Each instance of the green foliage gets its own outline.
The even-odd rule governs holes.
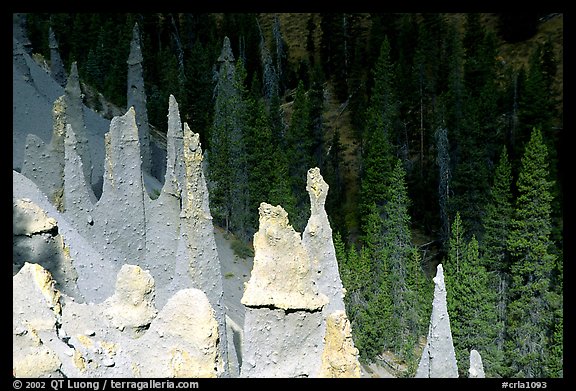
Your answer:
[[[502,369],[503,356],[494,342],[500,330],[503,325],[498,321],[496,292],[492,288],[489,274],[483,265],[479,252],[478,242],[473,235],[469,242],[464,239],[465,234],[459,212],[452,225],[452,232],[449,244],[449,253],[445,268],[445,272],[448,308],[456,356],[459,365],[460,377],[467,374],[470,350],[475,349],[481,353],[485,370],[489,378],[499,374]]]
[[[210,190],[212,214],[228,230],[235,233],[244,241],[248,241],[249,207],[247,168],[245,141],[247,129],[247,106],[246,97],[247,93],[244,86],[245,72],[241,60],[235,64],[230,61],[223,61],[220,66],[216,94],[213,125],[210,132],[209,171],[209,177],[213,186]]]
[[[296,213],[291,217],[291,221],[296,231],[302,232],[306,224],[308,218],[310,206],[308,193],[306,191],[307,172],[309,168],[314,167],[313,150],[314,144],[313,135],[311,131],[310,103],[302,81],[300,81],[296,90],[293,106],[293,110],[289,126],[285,134],[286,153],[289,158],[289,170],[292,189],[296,202]]]
[[[511,227],[509,226],[513,216],[513,199],[511,190],[512,182],[512,177],[511,166],[508,157],[507,149],[504,145],[494,176],[494,181],[490,193],[490,201],[487,205],[484,221],[484,235],[481,247],[483,250],[483,258],[485,262],[485,266],[489,271],[493,271],[507,273],[510,267],[506,243]]]
[[[236,238],[234,238],[231,243],[231,248],[236,256],[242,259],[245,259],[249,257],[254,257],[254,251],[252,247],[244,242]]]
[[[372,204],[379,206],[383,205],[386,198],[386,188],[390,182],[389,175],[394,166],[394,152],[390,140],[395,134],[394,129],[397,113],[397,101],[393,91],[394,69],[390,59],[390,45],[388,39],[385,39],[380,50],[380,55],[374,70],[374,80],[375,84],[369,106],[366,113],[366,123],[363,146],[364,150],[363,168],[361,188],[361,197],[360,214],[364,220],[367,215]],[[361,222],[362,227],[367,222]]]
[[[553,318],[549,294],[551,289],[550,280],[556,261],[555,257],[550,251],[552,244],[550,239],[551,229],[551,207],[552,197],[550,191],[552,184],[548,177],[548,154],[540,130],[535,129],[522,157],[522,165],[517,182],[518,194],[512,226],[507,243],[512,259],[511,271],[510,302],[508,307],[507,328],[508,337],[506,354],[509,361],[510,376],[545,377],[549,375],[546,371],[549,357],[559,357],[550,351],[549,335],[553,333],[552,324]]]

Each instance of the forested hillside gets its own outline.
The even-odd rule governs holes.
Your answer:
[[[345,302],[355,343],[364,361],[393,361],[401,366],[400,376],[413,376],[427,332],[435,266],[444,263],[452,332],[461,375],[467,374],[470,349],[479,350],[489,377],[563,377],[563,172],[561,146],[563,127],[563,19],[561,14],[174,14],[36,14],[27,14],[27,29],[34,52],[49,60],[48,28],[53,29],[66,70],[76,60],[81,80],[119,107],[126,108],[127,58],[134,24],[140,29],[149,124],[160,133],[166,133],[169,94],[177,99],[182,117],[200,137],[206,156],[213,222],[236,236],[247,254],[258,225],[258,207],[261,202],[284,206],[296,231],[303,232],[310,209],[305,177],[309,168],[318,166],[330,187],[326,207],[332,227],[342,281],[347,291]]]

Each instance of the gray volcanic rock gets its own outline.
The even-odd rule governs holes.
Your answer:
[[[31,43],[28,37],[26,23],[27,25],[27,15],[24,13],[13,13],[13,39],[17,40],[22,47],[26,53],[31,54]]]
[[[241,377],[315,377],[319,376],[325,324],[321,308],[328,302],[327,297],[319,292],[315,284],[310,256],[302,244],[300,236],[289,224],[287,214],[282,207],[262,203],[259,209],[260,219],[259,230],[254,236],[254,247],[255,251],[254,264],[250,279],[246,284],[245,291],[241,301],[246,306],[241,373]]]
[[[13,239],[13,262],[16,273],[26,261],[40,264],[51,272],[57,280],[59,290],[83,302],[86,294],[94,300],[103,299],[112,294],[114,286],[107,286],[107,278],[93,278],[93,275],[106,276],[115,274],[103,257],[93,246],[93,242],[88,242],[76,229],[51,203],[32,181],[13,170],[13,201],[14,205],[13,220],[15,227]],[[51,221],[55,221],[57,225],[48,232],[44,231],[30,236],[20,235],[22,228],[17,228],[23,224],[30,225],[31,218],[26,209],[19,208],[22,202],[26,204],[32,204],[43,212],[36,211],[35,216],[45,216]],[[31,232],[32,228],[25,228],[25,231]]]
[[[13,280],[13,374],[18,377],[215,377],[222,371],[224,363],[220,355],[218,325],[208,299],[204,293],[196,289],[181,290],[171,298],[159,313],[154,306],[154,282],[149,273],[134,265],[125,265],[117,277],[115,294],[100,304],[79,303],[55,289],[55,282],[49,272],[39,265],[26,263]]]
[[[22,174],[35,182],[38,186],[49,198],[54,205],[61,211],[63,210],[62,200],[63,186],[64,156],[64,146],[65,128],[67,120],[66,115],[66,100],[63,95],[54,102],[52,114],[53,120],[53,126],[52,135],[50,143],[46,145],[42,139],[33,134],[28,134],[25,147],[25,156],[22,169]]]
[[[65,88],[66,114],[66,123],[70,124],[75,131],[77,144],[76,148],[83,164],[83,170],[87,183],[91,184],[97,182],[97,178],[92,178],[93,167],[92,166],[92,158],[89,144],[89,140],[85,123],[83,105],[82,95],[76,62],[72,62],[70,74]]]
[[[154,280],[148,271],[146,271],[137,266],[125,264],[120,270],[117,277],[115,294],[104,302],[105,305],[104,314],[116,328],[122,331],[128,330],[136,336],[148,327],[157,314],[154,302],[155,291]]]
[[[317,272],[317,282],[319,291],[328,297],[329,302],[324,308],[324,313],[327,314],[340,310],[345,311],[344,298],[344,290],[340,276],[332,236],[332,231],[325,208],[325,204],[329,186],[323,179],[318,168],[310,168],[307,174],[307,184],[306,189],[309,194],[311,206],[311,215],[302,236],[302,243],[308,252],[311,258],[313,267]]]
[[[320,310],[312,311],[300,310],[288,312],[282,309],[270,308],[253,308],[247,307],[245,315],[241,373],[239,377],[319,377],[325,327],[323,316]]]
[[[58,340],[57,333],[57,326],[60,321],[61,312],[60,293],[55,288],[55,284],[49,272],[37,264],[26,263],[18,273],[13,278],[13,376],[18,377],[63,377],[60,371],[62,363],[58,355],[47,342],[51,340]]]
[[[13,204],[13,236],[25,235],[30,237],[35,234],[48,233],[55,231],[57,232],[57,221],[53,218],[48,216],[45,211],[28,199],[16,199]]]
[[[137,23],[135,23],[133,30],[129,56],[127,62],[128,66],[127,85],[127,108],[133,107],[136,113],[136,122],[139,133],[139,138],[142,156],[142,170],[150,174],[152,167],[152,159],[150,145],[150,133],[146,105],[147,101],[146,97],[142,66],[143,58],[141,49],[139,28]]]
[[[50,72],[55,81],[59,84],[64,87],[66,84],[66,75],[63,62],[60,56],[58,43],[56,39],[55,35],[51,27],[49,27],[49,39],[48,37],[50,52]]]
[[[94,221],[100,223],[100,234],[107,244],[120,258],[115,260],[119,263],[118,268],[124,263],[137,263],[145,257],[146,227],[144,208],[144,199],[145,193],[141,169],[141,163],[138,134],[138,129],[136,125],[134,108],[130,108],[124,116],[113,118],[110,125],[110,131],[105,136],[106,152],[103,192],[94,212]]]
[[[166,304],[152,323],[149,330],[133,346],[131,354],[134,360],[133,369],[135,375],[139,377],[217,377],[222,373],[224,365],[220,352],[220,343],[218,325],[208,299],[204,293],[197,289],[186,289],[178,292]],[[148,360],[140,360],[144,355]]]
[[[432,312],[430,322],[427,343],[423,350],[419,365],[415,377],[420,378],[458,378],[458,370],[452,338],[450,326],[449,315],[447,310],[446,293],[442,264],[437,265],[437,273],[434,279],[435,286]]]
[[[485,378],[485,374],[481,357],[479,352],[473,349],[470,352],[469,378]]]

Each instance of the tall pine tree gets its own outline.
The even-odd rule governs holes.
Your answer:
[[[555,266],[556,258],[551,252],[552,243],[550,239],[552,226],[550,217],[552,198],[550,191],[552,183],[549,179],[548,154],[540,129],[534,129],[521,161],[521,168],[517,182],[518,195],[516,201],[514,217],[507,245],[512,259],[511,270],[510,303],[508,307],[506,355],[509,361],[509,376],[518,377],[548,377],[549,358],[554,356],[551,351],[550,336],[554,333],[552,322],[554,318],[550,298],[552,272]]]
[[[247,129],[247,105],[245,99],[246,92],[243,84],[245,79],[245,72],[241,61],[235,64],[230,42],[226,36],[222,52],[219,58],[220,66],[216,88],[216,96],[213,125],[210,132],[209,171],[209,176],[212,187],[210,191],[212,213],[216,220],[229,231],[236,233],[244,240],[248,239],[249,201],[246,154],[244,140]]]
[[[474,235],[468,242],[464,239],[464,233],[459,213],[457,213],[452,228],[452,234],[449,244],[449,258],[446,264],[446,278],[448,307],[455,350],[461,376],[465,376],[468,370],[467,365],[471,349],[475,349],[481,352],[485,369],[489,377],[499,374],[503,357],[494,342],[498,333],[498,329],[496,305],[497,299],[496,294],[490,285],[489,275],[482,263],[479,252],[478,243]]]

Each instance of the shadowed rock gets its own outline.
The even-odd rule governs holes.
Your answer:
[[[29,200],[36,205],[50,218],[57,222],[57,229],[30,236],[18,235],[13,237],[13,261],[16,273],[25,261],[37,263],[50,271],[59,284],[59,290],[81,301],[85,299],[100,301],[112,294],[114,287],[104,276],[115,275],[114,271],[107,259],[95,248],[98,243],[85,237],[86,233],[80,235],[74,223],[70,222],[67,215],[61,214],[33,182],[18,172],[13,171],[13,200]],[[17,215],[24,211],[15,211]],[[25,214],[22,218],[29,219]]]
[[[55,36],[54,32],[50,26],[49,29],[49,37],[48,39],[50,51],[50,71],[51,75],[57,83],[63,87],[66,85],[66,76],[65,72],[64,65],[60,56],[58,43]]]
[[[31,74],[30,69],[26,61],[26,51],[24,47],[21,42],[20,43],[15,37],[13,40],[13,59],[14,67],[19,71],[22,76],[23,80],[28,83],[32,83],[32,78]]]
[[[442,263],[437,266],[437,273],[433,280],[435,285],[433,305],[426,346],[425,345],[415,377],[420,378],[458,378],[458,370],[452,338],[446,299],[446,289],[444,279]]]
[[[24,13],[13,13],[13,38],[18,41],[26,53],[31,54],[32,50],[32,45],[28,37],[27,30],[27,15]]]
[[[53,218],[48,216],[45,211],[28,199],[16,199],[13,204],[13,235],[25,235],[30,237],[35,234],[48,233],[55,231],[57,232],[57,221]]]
[[[475,350],[470,350],[470,355],[469,378],[485,378],[485,374],[481,357],[479,352]]]
[[[32,134],[27,135],[25,149],[25,156],[22,168],[22,174],[35,182],[40,189],[45,193],[53,204],[61,211],[63,211],[62,197],[63,195],[63,177],[65,154],[64,149],[65,129],[67,120],[66,111],[67,106],[65,97],[63,95],[54,102],[52,113],[53,121],[52,135],[50,143],[46,145],[40,138]]]
[[[311,206],[311,214],[306,227],[302,236],[302,243],[308,252],[312,261],[313,269],[317,270],[317,282],[319,291],[328,297],[329,302],[324,308],[324,313],[328,314],[338,310],[345,310],[344,301],[344,289],[340,278],[336,256],[332,236],[332,231],[325,208],[325,204],[329,186],[323,179],[318,168],[311,168],[307,174],[307,184],[306,189],[309,194]]]
[[[146,98],[142,64],[143,60],[140,41],[140,34],[137,22],[133,29],[129,56],[127,62],[128,66],[127,85],[127,108],[133,107],[135,111],[142,157],[142,170],[150,174],[152,167],[152,159],[150,147],[150,133],[147,113]]]

